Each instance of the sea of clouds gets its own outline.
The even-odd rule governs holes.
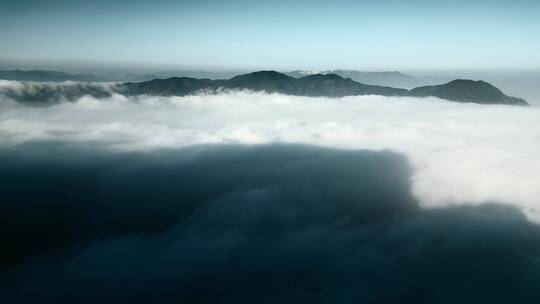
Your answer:
[[[435,207],[463,203],[475,204],[490,201],[509,203],[520,208],[532,219],[540,220],[540,108],[455,103],[433,98],[418,98],[367,96],[358,96],[338,98],[317,98],[237,91],[211,95],[204,94],[182,97],[155,97],[149,96],[129,97],[114,95],[105,98],[83,97],[74,102],[67,102],[45,107],[27,106],[4,98],[0,104],[0,144],[5,147],[39,141],[52,141],[90,143],[120,153],[132,151],[149,151],[165,148],[178,148],[208,144],[267,144],[271,143],[304,144],[351,150],[365,149],[380,150],[388,149],[407,156],[413,168],[413,193],[424,207]]]
[[[315,98],[237,91],[181,97],[123,96],[115,94],[111,84],[48,84],[0,82],[0,245],[0,302],[5,303],[486,303],[534,303],[540,296],[540,213],[537,208],[540,188],[540,109],[536,107],[493,106],[454,103],[434,98],[397,98],[374,96]],[[92,96],[79,97],[90,90]]]

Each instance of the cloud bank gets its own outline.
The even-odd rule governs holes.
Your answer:
[[[114,88],[118,85],[115,83],[96,83],[68,81],[62,82],[36,82],[16,81],[0,80],[0,99],[5,103],[4,99],[20,102],[24,102],[30,105],[39,106],[43,106],[49,104],[55,104],[63,102],[71,102],[76,101],[82,97],[87,95],[96,98],[101,98],[113,96]]]
[[[463,203],[481,203],[487,201],[503,201],[517,206],[534,220],[540,220],[538,202],[540,195],[540,109],[535,107],[518,107],[459,104],[431,98],[397,98],[374,96],[363,96],[339,98],[312,98],[248,92],[244,91],[182,97],[158,97],[144,96],[131,98],[115,95],[98,99],[90,96],[79,98],[75,103],[63,103],[47,108],[25,107],[6,99],[2,100],[0,112],[0,142],[4,147],[43,140],[79,143],[92,143],[116,152],[137,151],[149,151],[165,148],[179,148],[205,144],[246,144],[297,143],[352,150],[361,149],[389,149],[408,156],[413,168],[412,185],[414,194],[424,207],[437,207]]]
[[[496,204],[428,209],[420,208],[410,192],[410,170],[405,157],[391,152],[353,151],[294,145],[235,145],[203,146],[147,152],[114,153],[83,144],[48,142],[32,142],[0,150],[0,181],[4,187],[0,207],[0,240],[4,245],[0,255],[0,302],[5,303],[261,303],[505,303],[531,303],[540,296],[537,284],[540,279],[540,228],[530,222],[515,208]]]
[[[82,96],[79,83],[44,85],[0,82],[0,244],[0,303],[12,303],[482,303],[531,303],[540,298],[540,227],[529,219],[540,220],[537,209],[540,186],[540,109],[533,107],[491,106],[453,103],[431,98],[393,98],[374,96],[335,98],[315,98],[235,91],[184,97],[126,97],[113,94],[109,84],[98,85],[90,96]],[[31,107],[17,102],[18,97],[35,98]]]

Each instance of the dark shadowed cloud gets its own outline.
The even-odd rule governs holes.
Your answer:
[[[405,157],[386,151],[347,151],[299,145],[227,146],[204,146],[148,152],[116,153],[73,144],[38,142],[2,149],[0,156],[0,181],[3,187],[0,209],[0,236],[3,247],[0,258],[0,300],[6,303],[96,303],[179,303],[359,303],[529,303],[540,296],[537,285],[540,279],[540,229],[514,207],[494,203],[472,206],[420,209],[410,192],[410,169]]]

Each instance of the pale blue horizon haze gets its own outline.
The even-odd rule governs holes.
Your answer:
[[[52,63],[155,66],[196,69],[372,69],[414,70],[419,69],[519,69],[532,70],[540,68],[540,1],[521,0],[513,1],[389,1],[241,1],[199,1],[3,1],[0,5],[0,61],[21,64],[34,64]]]

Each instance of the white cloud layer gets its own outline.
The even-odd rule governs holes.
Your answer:
[[[27,107],[4,100],[0,100],[0,145],[7,146],[35,140],[96,141],[111,149],[120,151],[145,150],[166,147],[179,147],[211,143],[232,143],[253,144],[278,142],[301,143],[348,149],[389,149],[403,153],[409,157],[414,168],[413,191],[424,206],[433,207],[463,202],[476,203],[495,201],[510,203],[521,208],[533,219],[540,221],[540,108],[533,107],[492,106],[452,103],[433,98],[424,99],[365,96],[338,98],[315,98],[244,92],[230,92],[217,95],[205,95],[182,97],[148,97],[128,98],[118,95],[102,100],[85,97],[74,103],[65,103],[45,108]]]

